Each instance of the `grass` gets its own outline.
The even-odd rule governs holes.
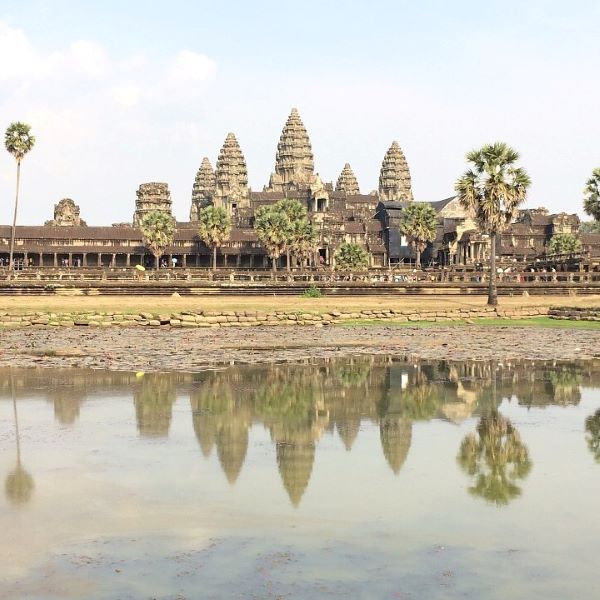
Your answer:
[[[16,314],[31,312],[56,312],[117,311],[127,313],[151,312],[155,313],[188,310],[218,310],[295,311],[324,313],[335,309],[351,312],[387,308],[421,311],[438,311],[463,308],[486,307],[486,296],[446,296],[436,295],[414,296],[324,296],[320,298],[310,298],[295,296],[191,296],[174,297],[136,296],[12,296],[0,297],[0,310]],[[600,296],[573,297],[569,296],[500,297],[500,308],[513,308],[539,306],[600,306]]]
[[[381,325],[383,324],[395,327],[421,327],[475,326],[510,327],[538,327],[560,329],[575,329],[600,330],[600,322],[596,321],[582,321],[558,320],[543,316],[520,319],[484,318],[473,319],[472,323],[463,320],[442,322],[420,321],[394,321],[393,319],[377,320],[348,320],[337,325],[344,327],[351,327]]]

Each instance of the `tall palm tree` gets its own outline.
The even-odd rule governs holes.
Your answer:
[[[143,216],[139,225],[145,244],[155,257],[155,267],[157,271],[159,267],[159,260],[167,248],[173,244],[175,232],[175,222],[172,216],[167,213],[159,211],[150,211]]]
[[[600,223],[600,167],[593,170],[592,175],[586,183],[586,187],[584,191],[584,209],[586,213],[594,218],[596,222]]]
[[[266,249],[268,254],[272,261],[272,267],[274,273],[277,269],[277,261],[286,248],[289,238],[289,221],[284,213],[269,206],[263,206],[258,208],[255,214],[254,226],[257,231],[259,239]]]
[[[498,235],[515,218],[518,206],[525,201],[527,190],[531,181],[525,170],[515,165],[519,158],[519,153],[501,141],[491,144],[486,144],[480,149],[469,152],[466,157],[471,166],[456,182],[455,188],[460,202],[465,209],[473,212],[481,229],[490,236],[490,274],[488,300],[489,305],[497,306],[496,240]]]
[[[438,219],[435,211],[431,205],[424,203],[411,203],[408,207],[403,210],[400,221],[400,230],[407,238],[410,244],[415,250],[416,255],[415,262],[416,269],[420,269],[421,265],[421,254],[427,246],[427,243],[435,240],[437,232]]]
[[[11,231],[11,237],[9,255],[9,272],[14,269],[13,260],[14,246],[19,196],[21,162],[25,156],[33,147],[35,143],[35,137],[30,134],[30,125],[20,122],[13,122],[7,129],[5,133],[5,146],[7,151],[14,156],[17,164],[16,193],[15,199],[13,221]]]
[[[277,202],[273,209],[280,212],[286,217],[288,226],[287,231],[288,237],[287,242],[285,247],[287,270],[290,271],[291,265],[290,255],[294,245],[295,239],[295,233],[299,231],[298,226],[300,221],[306,220],[307,216],[307,209],[301,202],[295,199],[286,198]]]
[[[306,217],[294,222],[292,227],[290,247],[292,251],[304,264],[314,252],[317,246],[318,237],[317,232],[313,224]]]
[[[199,213],[199,234],[201,239],[208,247],[212,249],[212,269],[216,272],[217,250],[224,242],[228,240],[230,235],[232,226],[231,219],[223,207],[208,206],[201,209]]]

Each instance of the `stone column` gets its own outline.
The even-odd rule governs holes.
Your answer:
[[[116,266],[116,253],[113,253],[112,255],[112,259],[111,264],[113,268]]]
[[[83,267],[87,267],[88,266],[87,257],[87,253],[83,253],[82,261],[82,265]]]
[[[236,268],[239,268],[241,265],[241,254],[237,254],[239,255],[236,255]]]
[[[40,267],[43,266],[43,254],[41,253],[39,253],[39,265]]]
[[[58,267],[58,259],[56,251],[53,255],[53,265],[54,267]]]
[[[72,253],[68,253],[68,266],[71,267],[73,266],[73,262]]]
[[[182,264],[183,268],[187,268],[187,254],[184,253],[182,256]]]
[[[126,267],[130,267],[131,265],[131,255],[128,251],[126,254]]]

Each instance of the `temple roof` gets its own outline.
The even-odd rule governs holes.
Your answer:
[[[243,190],[247,189],[248,177],[246,162],[238,142],[234,134],[229,132],[220,151],[216,166],[215,176],[217,189],[223,191],[231,190],[237,188]]]
[[[338,178],[335,188],[335,192],[344,192],[347,194],[360,194],[359,186],[354,173],[349,163],[346,163]]]

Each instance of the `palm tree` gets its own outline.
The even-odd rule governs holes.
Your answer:
[[[593,455],[596,461],[600,463],[600,408],[594,414],[587,417],[585,422],[586,436],[586,440],[590,451]]]
[[[551,238],[548,250],[549,250],[549,254],[565,254],[579,251],[581,248],[581,242],[575,235],[568,233],[556,234]]]
[[[35,137],[30,134],[30,125],[20,122],[13,122],[7,129],[5,133],[5,146],[8,152],[13,155],[16,160],[17,166],[16,191],[13,220],[11,231],[11,237],[9,255],[9,272],[14,269],[13,260],[14,246],[19,197],[20,175],[20,171],[21,163],[24,157],[33,147],[35,143]]]
[[[424,203],[411,203],[407,208],[402,211],[400,222],[400,231],[407,237],[410,246],[414,247],[416,255],[415,265],[418,270],[421,266],[421,254],[427,246],[427,243],[432,241],[436,238],[438,221],[436,213],[431,205]]]
[[[212,268],[216,272],[217,250],[224,242],[228,240],[230,235],[232,226],[231,219],[223,207],[208,206],[201,209],[199,213],[199,235],[203,242],[211,249],[213,254]]]
[[[472,166],[456,183],[455,188],[460,202],[466,210],[473,212],[481,229],[490,236],[490,272],[488,304],[493,306],[497,305],[496,240],[497,236],[516,216],[517,207],[524,202],[531,181],[525,170],[515,166],[520,154],[504,143],[498,142],[485,145],[480,149],[469,152],[466,157]]]
[[[592,177],[586,182],[586,187],[584,191],[584,209],[586,213],[594,218],[596,222],[600,223],[600,168],[595,168],[592,173]]]
[[[288,228],[287,232],[288,236],[287,242],[285,247],[287,270],[290,271],[290,253],[294,245],[295,239],[295,235],[299,222],[306,219],[307,215],[307,209],[301,202],[295,199],[287,198],[277,202],[274,207],[274,210],[281,212],[287,218]]]
[[[144,243],[155,257],[155,267],[158,271],[160,258],[167,248],[173,244],[175,232],[175,222],[173,218],[170,214],[159,211],[150,211],[143,216],[140,222],[139,227],[143,237]]]
[[[355,243],[342,243],[335,253],[335,258],[336,268],[343,270],[349,270],[362,269],[368,266],[369,262],[369,254],[363,247]]]
[[[293,223],[290,247],[293,252],[304,264],[314,252],[317,246],[318,238],[317,232],[313,224],[309,221],[307,216]]]
[[[257,231],[259,239],[266,249],[268,254],[272,261],[272,267],[274,273],[277,269],[277,261],[287,246],[289,237],[289,222],[286,216],[283,212],[268,206],[261,206],[256,210],[255,217],[254,226]]]

